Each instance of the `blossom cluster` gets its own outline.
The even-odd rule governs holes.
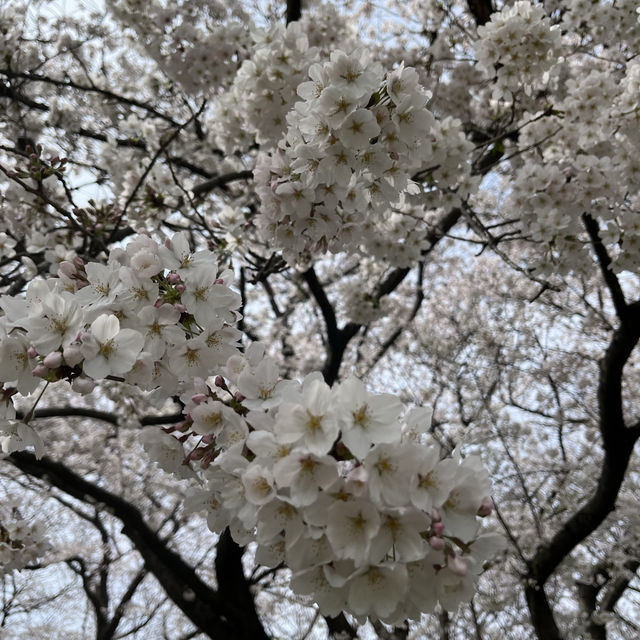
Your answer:
[[[426,106],[429,95],[419,84],[416,70],[402,66],[386,74],[365,49],[358,49],[349,54],[339,50],[333,52],[328,62],[310,65],[309,80],[298,85],[297,93],[302,99],[287,116],[288,130],[275,151],[261,154],[255,171],[256,189],[262,201],[261,215],[256,222],[265,238],[283,250],[285,258],[291,262],[299,261],[309,253],[329,250],[336,252],[358,245],[360,225],[366,220],[388,217],[394,205],[400,205],[406,195],[420,192],[411,177],[431,157],[430,132],[436,122]]]
[[[187,0],[181,3],[179,12],[172,3],[156,0],[150,1],[130,0],[109,0],[108,5],[115,16],[122,22],[133,29],[149,55],[171,79],[179,83],[186,92],[194,94],[215,91],[218,87],[228,85],[248,44],[248,40],[244,21],[246,17],[243,11],[233,3],[214,2],[210,0]]]
[[[145,234],[134,237],[122,248],[112,249],[105,264],[61,261],[56,278],[31,281],[24,297],[0,297],[0,377],[4,401],[0,445],[6,454],[32,445],[38,457],[44,454],[44,443],[29,423],[31,411],[18,421],[12,398],[38,392],[43,382],[69,381],[74,392],[87,393],[99,380],[110,379],[181,397],[185,419],[174,427],[145,429],[141,438],[151,458],[180,478],[201,478],[201,488],[194,489],[186,504],[192,510],[205,510],[210,528],[218,533],[228,526],[237,543],[258,542],[257,561],[271,568],[285,562],[292,572],[291,586],[297,593],[312,595],[324,613],[334,615],[343,610],[392,622],[433,610],[437,602],[449,609],[470,596],[484,558],[496,549],[496,537],[479,535],[480,519],[491,512],[488,477],[478,457],[445,456],[429,434],[431,413],[428,409],[405,410],[397,396],[371,393],[354,377],[330,388],[316,371],[301,381],[280,379],[277,365],[259,342],[240,352],[237,322],[240,296],[229,287],[233,273],[219,270],[217,255],[209,250],[192,251],[183,232],[160,244]],[[41,550],[37,543],[8,546],[0,560],[5,571],[19,566],[14,549]],[[22,524],[20,530],[7,533],[9,540],[27,540],[29,533]]]
[[[437,602],[450,609],[471,596],[475,577],[482,569],[482,561],[499,547],[496,536],[479,535],[480,517],[490,514],[489,481],[478,457],[444,456],[430,433],[431,410],[418,408],[406,411],[399,399],[391,394],[370,394],[361,381],[351,378],[330,388],[318,372],[307,375],[302,382],[280,379],[275,361],[265,355],[262,344],[254,342],[243,355],[232,356],[220,376],[199,383],[180,397],[185,404],[186,422],[165,431],[174,431],[182,441],[194,444],[186,458],[201,465],[205,486],[187,499],[187,509],[206,512],[209,528],[218,533],[228,526],[239,545],[257,541],[256,562],[272,568],[283,563],[292,570],[291,587],[297,593],[311,596],[325,615],[336,615],[342,611],[392,622],[434,611]],[[162,442],[150,428],[145,436],[148,450],[167,470],[180,470],[184,456],[168,432]]]
[[[44,556],[51,547],[46,535],[45,527],[41,521],[30,521],[19,516],[17,505],[9,501],[5,501],[2,508],[3,513],[0,519],[0,578],[16,569],[20,569]]]
[[[503,207],[508,211],[518,211],[523,231],[537,243],[540,250],[530,259],[541,270],[573,269],[582,270],[590,264],[588,254],[591,241],[585,230],[581,215],[587,213],[598,222],[600,239],[611,257],[615,269],[637,272],[640,267],[640,218],[640,161],[634,150],[640,141],[640,114],[637,107],[640,84],[640,64],[628,63],[623,77],[616,78],[606,71],[595,68],[582,76],[565,80],[565,95],[551,114],[525,114],[522,121],[531,123],[523,126],[518,142],[521,149],[537,145],[539,150],[536,159],[523,164],[514,177]]]
[[[278,23],[267,29],[255,27],[251,32],[252,44],[229,89],[217,97],[213,111],[206,119],[207,128],[216,145],[228,153],[238,150],[246,151],[256,141],[263,149],[274,147],[284,134],[287,126],[286,116],[298,99],[297,86],[307,80],[309,67],[330,51],[337,48],[349,51],[354,48],[357,42],[352,31],[332,5],[320,4],[306,10],[299,21],[290,23],[286,26]]]
[[[493,13],[489,22],[478,27],[479,39],[475,45],[477,61],[489,72],[495,72],[497,77],[496,92],[497,96],[503,94],[510,98],[510,93],[522,87],[529,91],[540,82],[544,73],[549,70],[557,59],[561,48],[561,31],[557,26],[553,26],[542,5],[532,3],[527,0],[520,0],[500,11]]]
[[[38,48],[34,43],[25,41],[22,36],[25,29],[25,16],[29,9],[29,3],[22,1],[3,3],[0,7],[0,23],[2,27],[0,31],[0,58],[4,65],[10,65],[14,71],[26,70],[40,62],[40,58]]]
[[[179,382],[198,376],[205,376],[212,370],[223,365],[236,350],[240,333],[234,326],[241,297],[228,287],[234,275],[229,269],[219,272],[217,255],[209,250],[191,251],[185,233],[178,233],[161,246],[148,236],[140,235],[130,241],[125,248],[111,250],[107,264],[85,263],[78,258],[60,263],[57,278],[31,281],[23,298],[3,296],[0,302],[4,314],[0,320],[0,379],[3,383],[3,420],[0,426],[2,451],[9,452],[32,443],[40,456],[43,449],[36,432],[25,422],[16,421],[12,397],[16,394],[26,395],[34,391],[42,381],[68,380],[79,393],[91,389],[95,381],[107,378],[122,380],[148,390],[160,387],[172,394]]]
[[[295,102],[297,86],[306,79],[307,69],[318,59],[318,49],[309,47],[307,38],[299,22],[293,22],[288,25],[276,24],[268,29],[256,29],[252,32],[253,46],[250,59],[245,60],[238,71],[229,90],[217,98],[215,110],[211,117],[210,126],[216,144],[227,152],[248,148],[255,141],[262,145],[274,146],[281,137],[286,127],[286,115]]]
[[[569,0],[564,4],[566,8],[562,14],[562,27],[581,36],[588,36],[594,45],[604,44],[608,47],[620,48],[624,54],[635,53],[640,45],[640,22],[638,18],[638,4],[636,0],[618,0],[614,3],[593,3],[588,0]]]

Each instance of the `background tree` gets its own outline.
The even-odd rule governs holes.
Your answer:
[[[0,67],[2,231],[0,235],[0,305],[4,311],[0,372],[4,397],[2,486],[7,498],[0,517],[3,629],[11,637],[181,638],[354,637],[364,620],[308,598],[291,592],[289,568],[241,536],[240,526],[220,527],[213,498],[188,479],[219,455],[209,440],[189,447],[196,388],[171,384],[180,359],[147,338],[137,375],[108,361],[105,344],[134,346],[144,320],[128,317],[107,290],[118,280],[90,263],[130,265],[142,231],[171,246],[144,255],[177,275],[180,231],[189,250],[214,250],[222,287],[234,280],[239,297],[209,303],[227,310],[213,344],[264,342],[278,380],[302,379],[316,369],[330,386],[355,373],[377,392],[398,394],[404,403],[433,408],[433,421],[420,418],[444,454],[480,455],[492,477],[495,515],[488,529],[501,530],[509,548],[476,566],[481,575],[475,593],[431,594],[436,578],[412,582],[412,594],[440,600],[434,614],[409,621],[373,617],[359,632],[372,637],[511,638],[636,638],[638,633],[638,468],[634,448],[640,434],[638,344],[640,336],[640,122],[640,26],[634,2],[442,2],[236,5],[230,2],[109,0],[104,7],[13,1],[0,6]],[[89,308],[84,339],[76,362],[67,351],[76,334],[48,349],[21,341],[48,330],[36,321],[44,294],[37,281],[54,276]],[[186,307],[156,318],[155,330],[173,347],[170,327],[191,330],[203,311],[188,279],[157,282],[153,286],[128,278],[129,292],[160,285],[163,300]],[[209,372],[236,383],[222,348]],[[330,452],[344,463],[362,444],[340,442]],[[453,573],[465,549],[457,549],[437,571]],[[113,334],[102,312],[133,334]],[[432,511],[424,537],[440,538]],[[198,392],[224,394],[213,380]],[[139,258],[136,274],[153,268]]]

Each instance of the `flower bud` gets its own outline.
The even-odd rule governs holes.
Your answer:
[[[436,523],[432,523],[432,529],[433,533],[437,536],[442,536],[445,528],[443,523],[441,522],[434,522]]]
[[[175,305],[174,303],[174,308],[180,312],[180,313],[184,313],[186,310],[186,306],[182,304],[178,303],[176,303]]]
[[[443,538],[437,536],[433,536],[428,539],[429,544],[433,549],[437,551],[441,551],[445,546],[445,542]]]
[[[27,350],[27,354],[29,358],[33,358],[37,357],[38,353],[34,347],[32,346]]]
[[[194,394],[191,399],[193,403],[198,404],[198,405],[206,400],[207,400],[208,396],[204,394],[200,393],[196,394]]]
[[[63,353],[64,359],[67,364],[71,367],[73,367],[80,363],[83,359],[83,355],[81,351],[80,346],[76,344],[71,344],[64,348]]]
[[[44,378],[48,375],[50,369],[43,364],[37,364],[32,371],[32,375],[35,377],[39,377]]]
[[[179,274],[171,272],[167,277],[167,279],[169,283],[174,285],[180,283],[181,281]]]
[[[72,262],[68,261],[61,261],[58,266],[58,275],[62,275],[68,277],[66,278],[71,278],[76,275],[76,267]]]
[[[185,285],[181,283],[175,286],[176,291],[180,292],[178,293],[183,293],[186,289]]]
[[[433,508],[431,514],[431,518],[432,522],[440,522],[441,520],[441,516],[440,512],[437,508]]]
[[[480,517],[486,517],[490,515],[493,510],[493,505],[492,501],[490,497],[484,497],[482,502],[476,514]]]
[[[55,351],[48,354],[43,360],[43,364],[50,369],[55,369],[59,367],[62,363],[63,359],[62,353]]]

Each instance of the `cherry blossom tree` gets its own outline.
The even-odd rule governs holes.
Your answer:
[[[1,625],[11,637],[120,638],[517,638],[610,640],[638,635],[638,488],[640,289],[640,17],[632,0],[372,2],[235,3],[212,0],[112,0],[81,7],[54,0],[11,1],[0,6],[0,194],[0,380],[2,384],[0,545]]]

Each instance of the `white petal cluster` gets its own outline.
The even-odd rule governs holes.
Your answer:
[[[478,458],[444,457],[429,434],[431,412],[419,409],[407,412],[396,395],[369,393],[362,382],[352,377],[330,389],[317,371],[301,381],[281,380],[276,363],[257,342],[240,354],[236,324],[240,296],[228,288],[233,274],[218,269],[218,255],[206,250],[192,251],[185,234],[176,234],[162,246],[144,234],[134,238],[122,249],[113,249],[105,264],[61,263],[58,278],[32,281],[23,298],[0,297],[5,316],[0,317],[0,373],[3,395],[0,447],[7,453],[31,445],[41,457],[45,445],[27,421],[17,421],[12,396],[34,392],[34,380],[69,380],[79,392],[105,377],[181,397],[185,420],[171,428],[147,428],[140,437],[151,459],[182,480],[201,475],[201,485],[186,502],[190,510],[206,510],[209,527],[218,532],[227,527],[239,544],[257,541],[257,561],[272,567],[284,562],[293,571],[292,588],[299,593],[312,595],[324,613],[334,615],[342,610],[391,622],[433,611],[437,601],[448,608],[469,597],[486,551],[493,543],[478,545],[480,516],[488,514],[489,479]],[[19,519],[6,538],[15,542],[0,550],[0,566],[15,567],[14,550],[34,547]],[[347,77],[356,72],[344,59],[340,68]]]
[[[14,421],[12,395],[32,393],[43,379],[52,382],[65,379],[80,389],[82,380],[114,379],[131,383],[148,390],[161,387],[173,393],[180,382],[198,376],[206,377],[212,371],[223,366],[237,350],[240,333],[234,326],[241,297],[229,288],[233,275],[231,271],[219,271],[217,255],[207,250],[192,252],[185,233],[178,233],[161,245],[144,234],[132,239],[125,248],[112,251],[106,264],[87,263],[77,260],[60,264],[57,278],[31,281],[24,297],[2,296],[0,304],[4,314],[0,319],[0,380],[5,402],[0,440],[3,451],[8,452],[32,445],[39,456],[44,452],[37,433],[26,423]]]
[[[228,526],[239,544],[258,541],[257,561],[271,567],[283,562],[292,570],[291,588],[298,593],[310,595],[327,616],[346,611],[358,617],[371,617],[393,622],[432,611],[438,602],[449,608],[470,597],[484,558],[498,548],[497,538],[479,535],[480,515],[486,515],[490,484],[478,457],[443,457],[439,447],[428,434],[431,412],[420,408],[407,412],[398,398],[390,394],[370,394],[360,380],[350,378],[330,389],[318,373],[309,374],[301,383],[279,380],[272,360],[264,355],[263,347],[255,342],[243,356],[232,357],[225,370],[228,382],[219,377],[206,394],[196,393],[186,406],[187,422],[178,429],[182,439],[190,435],[199,439],[188,459],[200,461],[207,487],[189,502],[190,510],[206,510],[209,527],[218,532]],[[237,433],[236,439],[221,439],[218,435],[230,428]],[[211,416],[210,427],[201,438],[203,415]],[[238,418],[244,423],[244,430],[238,428]]]
[[[4,501],[0,518],[0,577],[13,571],[20,569],[44,556],[51,547],[46,535],[46,528],[42,522],[28,520],[21,517],[17,505],[10,501]]]
[[[420,191],[410,177],[431,159],[430,134],[436,122],[426,106],[429,95],[419,84],[416,70],[402,66],[386,74],[365,49],[357,49],[349,54],[336,49],[328,62],[310,65],[309,79],[298,86],[297,92],[302,99],[287,116],[288,130],[274,152],[260,154],[255,173],[257,188],[263,206],[257,222],[265,239],[282,249],[287,260],[294,263],[309,253],[357,249],[360,239],[359,228],[365,222],[386,220],[392,213],[393,206],[401,204],[405,196]]]
[[[640,90],[640,64],[631,61],[620,77],[596,68],[581,76],[568,78],[564,84],[565,97],[557,104],[558,110],[543,117],[543,113],[525,114],[522,119],[523,127],[518,143],[521,149],[539,144],[539,156],[530,158],[518,168],[510,185],[509,195],[504,202],[504,212],[518,211],[523,232],[537,243],[538,250],[529,260],[543,272],[572,269],[583,272],[589,265],[590,242],[581,217],[583,213],[588,213],[598,223],[600,239],[606,248],[616,271],[628,270],[637,273],[640,268],[640,222],[640,161],[635,151],[640,143],[640,113],[638,109]]]
[[[476,56],[481,65],[488,71],[495,71],[497,77],[496,98],[503,94],[509,97],[512,92],[523,86],[528,90],[537,84],[556,61],[561,49],[561,31],[557,26],[553,26],[543,6],[524,0],[520,0],[500,11],[493,13],[489,22],[477,28],[479,39],[476,44]]]
[[[187,93],[196,94],[214,92],[220,85],[228,85],[240,62],[239,58],[249,43],[244,20],[245,15],[240,7],[231,2],[185,0],[179,4],[158,0],[108,0],[107,6],[121,22],[135,31],[137,38],[151,57],[170,78],[179,83]]]
[[[286,115],[297,98],[296,87],[306,79],[309,66],[318,60],[318,50],[308,45],[307,37],[297,21],[288,25],[276,24],[268,29],[256,29],[252,32],[253,46],[250,57],[242,63],[229,90],[219,97],[210,124],[216,144],[228,153],[240,149],[246,149],[255,142],[273,148],[286,130]]]

